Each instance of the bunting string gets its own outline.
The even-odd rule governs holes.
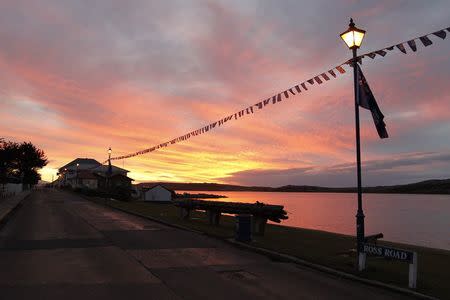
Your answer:
[[[191,138],[208,132],[223,126],[228,122],[253,114],[257,111],[264,109],[279,102],[293,98],[307,91],[311,86],[317,86],[346,73],[345,67],[352,67],[353,58],[345,62],[334,67],[329,70],[314,76],[296,85],[274,95],[266,99],[264,99],[241,110],[230,114],[222,118],[207,125],[187,133],[183,135],[146,149],[124,155],[110,158],[113,160],[121,160],[149,153],[168,146],[185,141]],[[429,37],[436,37],[444,40],[450,31],[450,26],[443,29],[427,34],[374,51],[357,56],[357,61],[360,65],[363,59],[368,58],[373,59],[377,57],[385,57],[388,53],[397,49],[404,54],[410,53],[407,49],[406,45],[414,52],[419,51],[417,45],[419,41],[426,48],[434,43]],[[107,160],[101,164],[107,163]]]

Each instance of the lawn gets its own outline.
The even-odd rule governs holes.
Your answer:
[[[254,236],[250,245],[267,249],[297,257],[315,263],[350,273],[356,274],[361,277],[372,279],[402,287],[408,287],[408,264],[387,260],[383,258],[367,258],[367,268],[364,272],[360,273],[355,270],[356,255],[350,249],[355,248],[355,237],[327,232],[278,225],[268,224],[265,236]],[[219,226],[213,226],[208,223],[204,212],[193,212],[190,220],[182,220],[179,216],[179,210],[171,204],[155,204],[140,202],[130,202],[108,201],[108,205],[139,214],[206,233],[221,238],[229,238],[234,236],[235,223],[232,216],[222,216]],[[415,251],[418,253],[418,274],[417,291],[426,294],[445,299],[450,299],[450,288],[448,272],[450,268],[450,251],[385,242],[379,244]],[[95,200],[103,204],[104,200]]]

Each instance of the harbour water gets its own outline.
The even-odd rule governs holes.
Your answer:
[[[363,207],[365,215],[366,235],[382,232],[385,240],[403,243],[450,250],[450,195],[385,194],[363,194]],[[229,198],[214,199],[210,200],[253,203],[257,201],[269,204],[278,204],[283,205],[288,213],[289,219],[282,222],[282,225],[320,230],[351,235],[355,235],[355,217],[357,206],[356,194],[346,193],[291,193],[257,192],[185,191],[191,193],[204,193],[224,195]],[[176,191],[180,194],[184,191]]]

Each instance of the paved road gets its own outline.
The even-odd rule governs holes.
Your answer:
[[[406,299],[405,297],[391,292],[346,280],[288,263],[274,262],[263,256],[234,248],[226,243],[197,234],[176,229],[140,218],[99,206],[74,195],[56,191],[39,191],[28,197],[16,214],[0,232],[0,299],[75,299],[79,300],[94,299],[227,299]]]

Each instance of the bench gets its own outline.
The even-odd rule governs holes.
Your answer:
[[[382,238],[384,237],[383,233],[377,233],[379,234],[368,235],[370,236],[365,236],[364,240],[364,244],[365,243],[377,244],[377,240]]]

